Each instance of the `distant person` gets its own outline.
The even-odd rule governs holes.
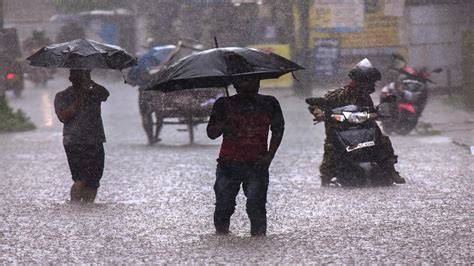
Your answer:
[[[146,90],[140,87],[139,92],[139,108],[142,120],[142,125],[148,140],[148,145],[153,145],[162,140],[159,137],[163,125],[164,119],[162,110],[163,108],[163,98],[164,96],[162,92],[150,90]]]
[[[214,104],[207,128],[208,138],[215,139],[223,135],[223,139],[219,155],[216,173],[216,181],[214,187],[216,198],[216,203],[214,215],[214,223],[217,234],[229,234],[230,218],[234,212],[236,204],[235,200],[242,184],[244,193],[247,198],[246,208],[251,224],[251,236],[265,236],[267,227],[266,210],[267,191],[269,183],[269,167],[278,149],[282,139],[284,130],[284,119],[278,100],[272,96],[268,96],[259,94],[259,80],[252,78],[239,78],[232,82],[238,94],[228,97],[220,97]],[[269,131],[272,132],[269,148],[267,142]]]
[[[46,87],[47,83],[53,76],[56,70],[51,68],[42,68],[34,67],[27,65],[24,69],[26,74],[26,78],[30,81],[36,86]],[[53,43],[51,41],[48,37],[47,38],[44,30],[40,29],[37,29],[32,32],[32,35],[23,42],[23,49],[26,54],[32,54],[36,52],[42,48]]]
[[[24,50],[26,54],[32,54],[41,48],[48,45],[52,43],[50,39],[46,36],[45,31],[41,29],[35,29],[37,30],[33,30],[32,35],[23,41],[23,50]]]
[[[63,131],[63,142],[69,166],[74,183],[71,188],[70,195],[71,202],[94,202],[103,173],[105,156],[103,144],[106,140],[101,115],[101,103],[107,100],[109,93],[104,87],[97,84],[91,80],[90,70],[79,70],[71,69],[69,79],[73,84],[66,89],[57,93],[54,101],[55,111],[60,121],[64,124]]]
[[[85,31],[78,23],[72,22],[69,23],[65,24],[60,27],[59,32],[56,37],[56,42],[59,43],[68,42],[77,39],[86,37],[85,36]]]

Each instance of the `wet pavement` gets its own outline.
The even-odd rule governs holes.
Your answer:
[[[166,125],[162,133],[162,142],[154,146],[146,145],[138,111],[136,89],[119,82],[104,85],[112,92],[109,101],[102,106],[107,141],[105,170],[96,205],[72,205],[67,202],[71,181],[61,140],[61,126],[54,114],[53,105],[54,94],[67,84],[62,80],[54,80],[45,88],[27,88],[20,99],[9,97],[11,106],[22,108],[39,128],[34,131],[11,134],[0,134],[0,202],[0,263],[222,263],[448,263],[473,263],[473,193],[474,157],[445,134],[433,136],[408,135],[391,137],[399,160],[398,169],[409,182],[405,185],[382,188],[349,189],[320,187],[317,168],[322,157],[323,125],[313,125],[303,100],[292,96],[289,90],[271,91],[281,102],[287,123],[284,140],[271,168],[271,177],[268,198],[268,237],[250,238],[249,222],[245,212],[245,197],[239,193],[237,210],[231,221],[231,236],[216,236],[212,225],[214,172],[220,140],[212,141],[205,136],[205,124],[197,127],[196,144],[189,146],[187,133],[177,130],[185,127]],[[441,107],[428,105],[427,109],[435,112]]]

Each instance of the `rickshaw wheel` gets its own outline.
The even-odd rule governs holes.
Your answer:
[[[194,144],[194,126],[191,120],[187,125],[188,129],[189,136],[189,140],[190,144]]]

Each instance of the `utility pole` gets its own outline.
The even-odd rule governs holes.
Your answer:
[[[4,67],[1,67],[0,72],[0,108],[6,105],[6,100],[5,95],[6,91],[5,86],[5,78]],[[4,23],[4,10],[5,2],[4,0],[0,0],[0,31],[4,30],[3,29]],[[3,61],[2,58],[5,55],[1,54],[0,55],[0,60]],[[3,50],[0,47],[0,51]],[[4,45],[2,44],[0,43],[0,45]],[[1,32],[0,35],[2,35]]]
[[[309,9],[311,4],[309,0],[295,0],[296,2],[297,15],[299,19],[299,28],[295,28],[295,35],[297,33],[299,37],[299,40],[297,40],[296,50],[296,54],[297,62],[307,69],[301,71],[296,75],[299,81],[295,83],[296,94],[304,97],[306,96],[310,96],[312,91],[312,84],[310,75],[314,74],[313,73],[312,68],[311,52],[309,49],[310,32],[309,19]]]
[[[4,0],[0,0],[0,29],[2,29],[4,24]]]

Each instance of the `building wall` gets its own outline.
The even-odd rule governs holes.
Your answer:
[[[50,22],[50,18],[57,12],[54,7],[51,0],[5,0],[5,7],[4,14],[5,16],[4,27],[16,27],[19,37],[20,43],[30,36],[33,30],[41,29],[44,30],[46,35],[53,41],[60,26]]]
[[[453,4],[446,2],[443,4],[432,4],[428,3],[414,6],[408,5],[403,18],[401,40],[403,45],[408,48],[409,63],[416,67],[428,67],[432,69],[439,67],[443,68],[444,72],[437,74],[433,74],[432,79],[437,83],[431,87],[458,87],[462,86],[463,79],[462,74],[462,40],[463,32],[469,28],[474,28],[474,1],[454,1]]]
[[[389,72],[390,60],[390,55],[395,52],[400,52],[400,39],[399,20],[397,16],[385,14],[385,0],[363,1],[365,0],[341,1],[311,0],[309,7],[309,20],[310,28],[308,45],[312,52],[312,64],[315,82],[331,81],[342,82],[348,80],[347,73],[356,63],[365,58],[369,59],[374,66],[382,72],[382,85],[390,80]]]

